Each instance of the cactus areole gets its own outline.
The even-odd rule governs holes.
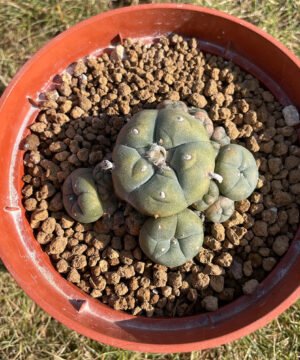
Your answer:
[[[201,198],[207,193],[211,179],[209,174],[214,171],[215,161],[215,152],[203,125],[186,111],[176,108],[168,107],[156,110],[144,110],[135,115],[122,129],[118,136],[113,153],[114,167],[112,171],[112,175],[115,191],[118,196],[128,202],[139,211],[145,214],[156,217],[164,217],[179,213],[193,203]]]

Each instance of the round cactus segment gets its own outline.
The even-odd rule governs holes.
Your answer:
[[[217,185],[214,181],[211,181],[210,184],[209,188],[208,193],[203,196],[202,200],[195,202],[193,205],[194,208],[199,211],[204,211],[215,202],[216,202],[219,196],[219,189]]]
[[[232,215],[235,209],[234,206],[234,201],[228,198],[221,196],[220,196],[216,202],[215,202],[205,211],[205,215],[208,220],[215,223],[221,223],[229,219]]]
[[[203,196],[208,190],[210,182],[210,178],[209,174],[214,166],[214,161],[215,155],[214,150],[210,142],[195,142],[191,143],[187,143],[174,149],[170,150],[170,166],[175,170],[179,182],[183,190],[184,196],[188,205],[192,204],[195,200]]]
[[[203,225],[201,219],[192,211],[186,208],[185,210],[175,215],[158,219],[150,218],[145,222],[141,229],[139,239],[140,246],[142,250],[153,262],[170,267],[174,267],[179,266],[192,259],[200,250],[203,243]]]
[[[104,213],[101,201],[98,195],[96,185],[93,176],[93,170],[89,168],[79,168],[72,172],[66,179],[62,188],[64,206],[68,214],[74,219],[82,223],[90,223],[99,219]]]
[[[223,181],[219,186],[220,193],[225,196],[233,200],[238,201],[248,198],[254,190],[257,184],[258,178],[258,169],[254,158],[250,151],[242,146],[235,144],[232,144],[221,147],[220,151],[216,160],[216,165],[215,172],[219,174],[223,177]]]
[[[150,142],[155,136],[155,127],[158,110],[143,110],[134,115],[132,119],[122,128],[118,136],[116,146],[122,144],[130,148],[137,149],[135,150],[146,148],[149,146]]]
[[[212,134],[211,140],[213,140],[214,141],[222,146],[224,146],[230,144],[230,139],[227,135],[225,129],[222,127],[220,126],[215,128]]]
[[[161,217],[180,212],[187,207],[185,197],[174,170],[170,169],[166,169],[161,173],[157,172],[152,176],[150,180],[145,183],[134,191],[130,193],[127,201],[137,208],[142,213],[157,217]]]
[[[125,195],[119,195],[122,199],[123,197],[126,201],[129,194],[140,187],[141,185],[146,183],[154,176],[155,170],[153,166],[146,159],[142,157],[136,149],[122,144],[116,146],[118,151],[114,151],[114,161],[115,167],[112,172],[114,184],[116,190],[118,194],[120,190],[120,192]]]
[[[209,142],[208,135],[203,125],[193,117],[186,112],[174,109],[175,110],[166,108],[161,110],[157,113],[156,125],[155,130],[155,142],[159,143],[164,146],[167,150],[178,146],[184,144],[192,142]]]
[[[210,181],[209,173],[214,171],[215,159],[215,152],[204,126],[196,119],[181,108],[167,106],[161,109],[153,110],[144,110],[136,114],[120,131],[112,156],[114,164],[112,171],[112,176],[115,190],[117,195],[128,202],[139,211],[150,216],[161,217],[169,216],[177,213],[201,198],[208,190]]]

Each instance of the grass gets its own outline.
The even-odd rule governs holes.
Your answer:
[[[186,360],[207,359],[238,359],[295,360],[299,358],[300,350],[300,301],[266,327],[240,340],[212,350],[182,354],[162,355],[143,354],[124,351],[97,343],[69,330],[48,316],[31,301],[16,284],[0,261],[0,360],[26,360],[97,359],[101,360],[154,359]],[[79,21],[103,11],[130,3],[141,3],[147,1],[85,0],[0,0],[0,25],[3,30],[0,37],[0,94],[8,84],[14,74],[27,59],[47,41]],[[224,0],[195,0],[183,2],[196,4],[222,10],[251,22],[274,36],[299,56],[300,52],[300,0],[238,0],[234,1]],[[170,2],[162,0],[153,2],[159,3]],[[172,1],[179,4],[184,1]]]
[[[167,355],[144,354],[125,351],[104,345],[88,339],[68,329],[54,320],[44,312],[24,294],[7,272],[2,268],[0,275],[0,356],[1,360],[46,360],[50,359],[57,360],[65,359],[78,360],[140,360],[144,359],[161,360],[194,360],[198,359],[209,360],[227,360],[236,359],[253,360],[257,359],[262,360],[296,360],[300,351],[300,301],[277,319],[267,326],[251,335],[227,345],[211,350],[190,353]]]

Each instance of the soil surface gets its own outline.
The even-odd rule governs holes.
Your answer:
[[[40,112],[35,122],[29,126],[31,133],[25,140],[23,203],[35,236],[59,273],[86,293],[117,310],[123,310],[135,315],[156,316],[183,316],[208,311],[214,311],[242,295],[253,293],[286,252],[296,232],[299,221],[300,167],[300,150],[295,129],[287,125],[282,106],[260,82],[231,62],[219,57],[201,52],[195,39],[185,40],[176,34],[149,45],[127,40],[113,50],[98,57],[89,57],[74,64],[65,72],[54,79],[55,90],[41,94]],[[235,212],[229,220],[222,224],[205,223],[205,237],[203,249],[193,260],[177,268],[170,269],[153,263],[141,252],[138,243],[138,236],[145,217],[120,200],[118,210],[110,217],[104,216],[96,222],[88,225],[76,222],[67,215],[63,207],[61,189],[63,182],[72,171],[80,167],[93,167],[104,159],[111,159],[111,154],[118,132],[133,114],[145,108],[154,108],[165,99],[185,101],[187,105],[205,109],[215,124],[224,126],[232,142],[246,146],[255,156],[260,175],[256,190],[249,199],[237,202]]]

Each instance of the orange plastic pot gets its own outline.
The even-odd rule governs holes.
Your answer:
[[[96,16],[76,25],[47,44],[19,71],[1,98],[0,111],[1,180],[0,253],[1,258],[15,279],[28,295],[48,313],[62,323],[82,334],[100,342],[131,350],[150,352],[179,352],[214,347],[241,337],[263,326],[290,306],[300,296],[300,230],[296,236],[289,250],[278,265],[251,296],[244,296],[215,312],[188,317],[172,319],[135,317],[112,309],[85,294],[63,278],[57,273],[33,236],[22,207],[21,196],[23,166],[22,161],[23,153],[20,149],[20,144],[26,132],[26,128],[36,117],[38,110],[29,99],[36,99],[39,92],[49,86],[54,76],[76,60],[110,45],[118,35],[122,38],[156,37],[173,32],[198,38],[203,49],[230,59],[261,80],[273,93],[283,105],[293,104],[300,107],[300,93],[299,89],[300,69],[299,60],[280,43],[251,24],[217,11],[188,5],[163,4],[123,8]]]

